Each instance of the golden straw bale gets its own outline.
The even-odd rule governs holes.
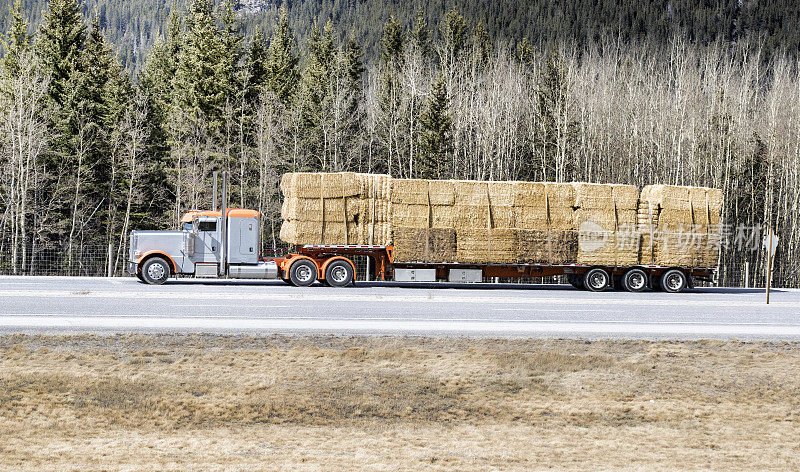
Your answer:
[[[295,198],[291,199],[286,199],[282,207],[282,218],[291,220],[314,221],[328,221],[339,222],[344,221],[345,215],[344,209],[346,204],[348,221],[353,221],[359,217],[361,210],[361,201],[357,198],[338,198],[318,199]]]
[[[501,228],[517,228],[515,220],[515,207],[506,205],[491,205],[491,226]]]
[[[493,206],[505,206],[510,207],[515,204],[515,190],[518,183],[516,182],[494,181],[487,182],[489,199],[489,203]]]
[[[488,204],[488,186],[486,181],[453,181],[454,189],[455,205],[460,206],[468,205],[473,206],[484,206],[484,209]]]
[[[576,205],[576,190],[574,186],[569,183],[558,183],[549,182],[545,183],[548,202],[551,208],[568,209],[573,209]]]
[[[346,230],[344,223],[333,223],[323,224],[319,222],[285,221],[281,225],[280,238],[284,241],[291,244],[363,244],[361,237],[355,225],[349,225]]]
[[[398,262],[454,262],[456,258],[456,235],[454,229],[434,228],[420,228],[396,227],[394,239],[394,246],[393,259]]]
[[[395,203],[428,205],[426,204],[439,205],[454,205],[453,181],[439,181],[415,179],[393,179],[392,184],[391,201]]]
[[[446,228],[453,228],[453,206],[435,205],[431,206],[425,205],[415,205],[393,204],[391,220],[394,227],[404,227],[425,228],[429,227]]]
[[[522,263],[559,264],[568,264],[575,263],[577,256],[578,236],[576,231],[562,231],[518,230],[517,235],[517,262]]]
[[[513,263],[516,259],[517,229],[499,228],[487,229],[475,228],[471,229],[465,228],[456,229],[457,253],[458,262],[471,263]]]
[[[454,181],[450,180],[430,180],[428,183],[428,190],[430,197],[430,203],[433,205],[451,206],[455,204],[454,185]]]
[[[513,198],[513,204],[517,206],[523,206],[531,208],[544,209],[546,206],[546,184],[541,182],[517,182],[512,188],[514,193]],[[570,201],[570,205],[574,204]]]

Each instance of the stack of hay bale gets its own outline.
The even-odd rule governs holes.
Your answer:
[[[569,183],[517,182],[514,187],[514,225],[517,229],[517,259],[522,263],[562,264],[575,263],[578,240],[574,221],[575,187]]]
[[[291,244],[360,244],[393,245],[395,262],[457,262],[466,264],[507,263],[573,264],[630,266],[640,264],[710,267],[716,264],[718,245],[713,244],[722,209],[722,193],[716,189],[659,185],[647,186],[640,192],[636,186],[582,183],[507,182],[404,179],[393,179],[389,176],[351,173],[295,173],[285,175],[281,183],[283,196],[281,239]]]
[[[718,261],[723,194],[721,190],[712,188],[663,185],[652,185],[643,187],[639,202],[638,223],[642,238],[639,263],[666,266],[705,267],[715,267]]]
[[[391,221],[395,260],[410,262],[511,263],[573,263],[577,249],[577,238],[573,222],[574,189],[571,184],[524,182],[460,181],[444,181],[409,179],[393,179],[391,194]]]
[[[456,232],[454,228],[454,208],[455,198],[453,181],[446,181],[411,179],[391,179],[391,212],[392,242],[394,246],[394,259],[400,261],[437,262],[451,262],[456,260]]]
[[[638,264],[640,238],[637,226],[637,217],[639,194],[638,187],[631,185],[620,185],[581,183],[574,183],[575,191],[575,227],[578,233],[578,241],[577,263],[591,265],[597,264],[626,266]]]
[[[291,244],[385,244],[390,239],[389,208],[390,176],[344,172],[340,173],[288,173],[283,176],[280,186],[284,199],[281,212],[283,221],[280,234],[281,239]]]

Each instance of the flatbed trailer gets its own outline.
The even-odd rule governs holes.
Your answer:
[[[356,282],[356,267],[352,260],[356,255],[370,259],[370,273],[365,275],[376,280],[408,282],[460,282],[477,283],[496,278],[527,279],[538,277],[565,276],[574,287],[595,291],[616,288],[632,291],[640,291],[648,288],[670,292],[677,292],[694,287],[695,280],[714,282],[717,268],[681,267],[666,267],[654,265],[612,266],[573,264],[556,265],[546,264],[464,264],[456,262],[437,262],[393,261],[393,246],[369,245],[303,245],[283,257],[266,259],[275,262],[283,280],[294,285],[311,285],[317,280],[329,285],[342,286]],[[352,274],[347,277],[347,283],[331,282],[330,264],[335,261],[348,261]],[[315,266],[316,277],[306,273],[301,277],[293,277],[293,264],[304,259]]]

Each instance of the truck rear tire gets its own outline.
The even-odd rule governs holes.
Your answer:
[[[142,266],[141,272],[141,276],[144,282],[153,285],[159,285],[164,283],[168,278],[170,274],[170,267],[166,260],[160,257],[152,257],[146,261]]]
[[[343,287],[352,283],[354,278],[354,272],[350,263],[343,260],[335,260],[328,265],[325,272],[325,280],[327,284],[333,287]]]
[[[684,272],[676,269],[666,271],[662,274],[659,280],[659,284],[662,290],[669,293],[676,293],[680,292],[686,288],[688,284],[688,278]]]
[[[291,264],[289,271],[289,277],[292,284],[296,286],[305,287],[312,285],[317,279],[317,266],[311,261],[307,259],[301,259]]]
[[[621,285],[626,291],[633,292],[641,292],[648,286],[648,276],[642,269],[631,269],[624,274],[621,281]]]
[[[590,291],[597,292],[606,290],[610,285],[610,275],[605,269],[599,268],[594,268],[586,272],[586,273],[583,279],[584,287]]]

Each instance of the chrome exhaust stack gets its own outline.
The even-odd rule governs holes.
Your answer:
[[[220,202],[221,208],[221,231],[220,252],[221,250],[220,258],[219,275],[223,277],[227,276],[227,229],[227,171],[222,171],[222,183],[221,187],[222,189]]]

